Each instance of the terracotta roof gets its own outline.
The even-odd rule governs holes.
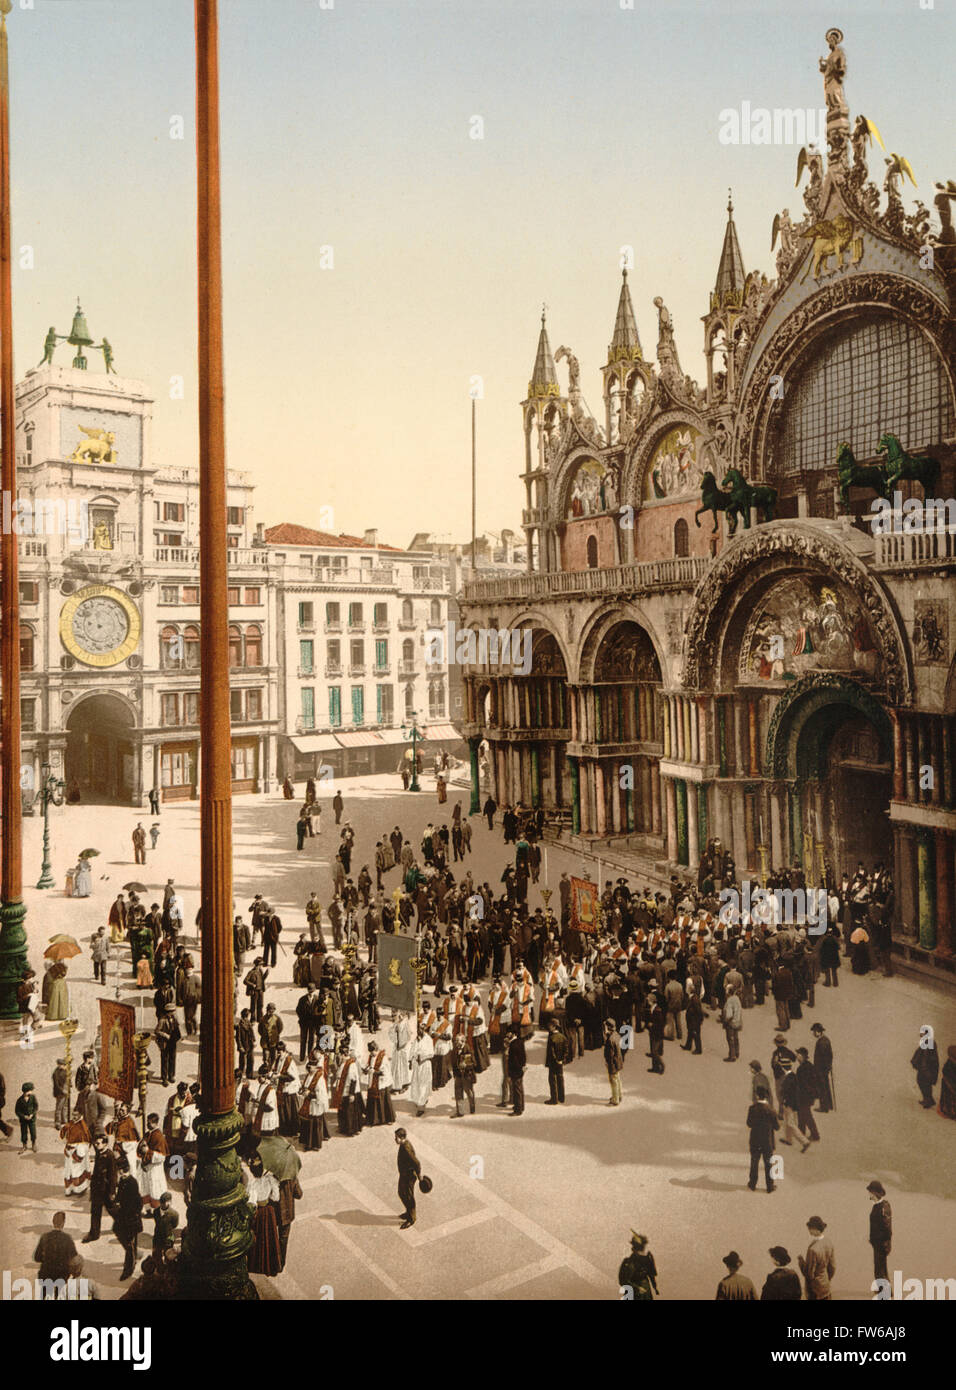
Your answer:
[[[319,531],[293,523],[284,522],[265,530],[266,543],[273,544],[312,546],[334,549],[351,548],[372,549],[401,552],[403,548],[379,542],[372,546],[366,539],[344,534],[336,535]]]

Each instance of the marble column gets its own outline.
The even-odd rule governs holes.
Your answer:
[[[663,777],[666,823],[666,857],[671,862],[677,862],[678,856],[676,794],[674,780],[669,777]]]
[[[943,756],[942,731],[943,719],[936,717],[929,717],[928,741],[930,752],[930,761],[933,767],[934,777],[931,793],[931,801],[934,806],[941,806],[943,802],[944,769]]]
[[[577,713],[578,693],[576,689],[572,687],[568,692],[569,696],[570,724],[570,742],[578,742],[578,718]]]
[[[696,871],[700,861],[699,840],[699,816],[698,785],[692,781],[686,781],[687,810],[687,860],[689,868]]]
[[[604,766],[597,762],[594,766],[594,776],[596,807],[596,827],[597,835],[602,838],[606,836],[607,828]]]
[[[658,760],[651,760],[649,765],[650,777],[651,833],[658,836],[661,832],[661,778]]]
[[[902,865],[900,879],[897,888],[900,904],[901,927],[908,936],[916,937],[919,929],[919,870],[917,854],[915,829],[908,825],[903,825],[900,830],[900,844]]]
[[[698,697],[696,704],[696,715],[698,723],[698,737],[697,744],[699,761],[707,766],[712,760],[709,753],[708,740],[708,719],[707,702],[704,697]]]
[[[890,924],[895,935],[901,930],[902,918],[902,888],[904,865],[901,828],[899,824],[893,824],[893,881],[895,885],[893,919]]]
[[[575,757],[568,757],[567,762],[569,771],[571,791],[571,807],[572,819],[571,828],[573,834],[579,834],[581,830],[581,806],[579,768],[579,760]]]
[[[782,821],[779,789],[775,786],[770,789],[769,797],[770,825],[770,865],[771,869],[782,866],[785,862],[785,854],[782,833]]]
[[[685,733],[684,700],[680,695],[674,697],[673,703],[674,707],[676,727],[676,737],[677,759],[683,763],[686,759]]]
[[[734,764],[733,775],[738,778],[746,776],[747,765],[744,756],[743,726],[745,714],[742,701],[729,701],[728,706],[728,712],[733,718]]]
[[[950,716],[944,714],[941,719],[942,733],[942,800],[945,807],[952,808],[954,803],[954,778],[952,738],[952,720]]]
[[[932,832],[921,827],[917,832],[918,898],[919,916],[919,944],[922,949],[930,951],[934,949],[936,944],[936,881],[934,859],[934,842],[932,838]]]
[[[936,945],[937,954],[952,955],[953,874],[954,869],[953,852],[953,838],[947,830],[937,829],[935,833],[935,866],[936,874],[935,897],[935,920],[938,925]]]
[[[905,756],[903,736],[899,714],[895,711],[890,711],[893,731],[893,798],[898,801],[903,801],[905,794]]]
[[[678,861],[683,865],[688,864],[688,801],[687,784],[684,779],[675,779],[676,828],[678,849],[677,854]]]
[[[726,701],[718,696],[715,700],[715,708],[717,724],[716,732],[717,738],[717,755],[719,776],[724,779],[728,774],[728,751],[726,713]]]
[[[537,808],[541,802],[540,752],[539,745],[535,743],[530,746],[530,765],[531,799],[532,807]]]
[[[751,698],[748,702],[748,729],[749,751],[749,769],[751,777],[759,777],[760,773],[759,754],[759,727],[757,701]]]

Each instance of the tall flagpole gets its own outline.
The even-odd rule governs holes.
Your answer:
[[[0,836],[0,1019],[18,1018],[17,990],[26,961],[25,906],[22,900],[21,798],[20,779],[21,741],[18,550],[18,537],[11,526],[0,535],[0,575],[3,581],[0,611],[0,743],[2,747],[2,800]],[[12,7],[12,0],[0,0],[0,417],[0,496],[9,495],[12,505],[17,493],[15,442],[15,407],[13,362],[8,45],[6,18]]]
[[[200,1034],[201,1119],[197,1124],[197,1167],[184,1236],[180,1298],[235,1300],[258,1296],[248,1276],[247,1254],[253,1239],[237,1149],[241,1125],[235,1106],[231,797],[231,745],[227,617],[226,471],[224,426],[217,0],[195,0],[197,79],[199,454],[200,467],[201,763],[200,809],[201,859],[202,1012]]]
[[[473,570],[477,568],[476,530],[477,471],[476,460],[476,399],[473,395],[471,405],[471,452],[472,474],[472,566]]]

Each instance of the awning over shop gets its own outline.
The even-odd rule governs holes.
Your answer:
[[[462,741],[462,735],[449,723],[428,726],[422,731],[426,739],[430,741]]]
[[[383,741],[378,733],[354,731],[335,735],[338,745],[342,748],[348,748],[372,746],[380,746]]]
[[[396,745],[411,740],[406,740],[404,733],[401,729],[386,729],[379,731],[379,737],[384,744],[389,745]]]
[[[306,754],[337,751],[339,746],[334,735],[329,734],[314,734],[291,737],[291,741],[298,752]]]

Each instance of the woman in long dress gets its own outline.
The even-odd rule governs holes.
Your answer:
[[[392,1049],[391,1062],[393,1094],[402,1094],[408,1087],[411,1079],[410,1060],[411,1034],[406,1014],[399,1011],[389,1033],[389,1039]]]
[[[299,1109],[299,1140],[305,1151],[320,1150],[324,1140],[330,1137],[326,1115],[329,1109],[328,1071],[329,1067],[329,1057],[327,1052],[320,1058],[318,1053],[314,1052],[309,1056],[309,1067]]]
[[[153,975],[148,956],[142,955],[137,962],[136,983],[137,988],[151,988],[153,985]]]
[[[281,1272],[282,1261],[276,1212],[280,1194],[278,1180],[274,1174],[264,1169],[261,1159],[256,1155],[250,1160],[248,1174],[245,1179],[246,1195],[253,1212],[252,1226],[253,1242],[248,1258],[248,1272],[272,1276]]]
[[[89,897],[92,892],[92,877],[89,860],[81,857],[74,872],[74,878],[73,897]]]
[[[416,1040],[412,1043],[411,1060],[410,1100],[416,1106],[417,1116],[423,1115],[432,1092],[432,1061],[434,1054],[434,1047],[430,1035],[419,1025]]]
[[[50,985],[49,999],[47,1004],[46,1015],[47,1020],[53,1021],[66,1020],[69,1016],[69,1003],[68,988],[66,984],[67,967],[64,962],[59,961],[54,963],[49,973]]]

